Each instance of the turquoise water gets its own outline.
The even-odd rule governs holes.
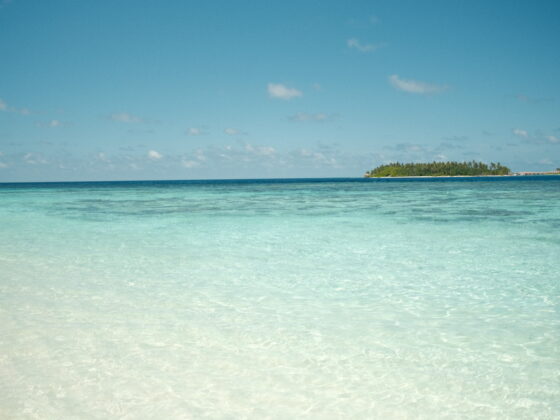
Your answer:
[[[310,181],[89,183],[0,185],[0,418],[19,419],[260,418],[481,418],[560,418],[560,179],[546,178],[413,181],[339,180]]]

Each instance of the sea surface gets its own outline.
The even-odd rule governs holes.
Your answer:
[[[0,419],[372,419],[560,419],[560,177],[539,177],[396,180],[350,179],[0,184]]]

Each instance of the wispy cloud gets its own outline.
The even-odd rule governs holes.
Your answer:
[[[535,104],[554,101],[554,99],[549,97],[533,97],[522,94],[515,95],[516,99],[522,102],[528,103]]]
[[[50,128],[57,128],[62,127],[68,125],[68,123],[62,121],[57,119],[53,119],[45,122],[39,122],[35,124],[39,127]]]
[[[529,138],[529,135],[527,131],[522,129],[517,128],[512,130],[513,134],[519,137],[525,138],[525,139]]]
[[[384,44],[365,44],[361,43],[358,39],[354,38],[352,38],[347,40],[347,47],[356,49],[361,52],[372,52],[384,46]]]
[[[22,115],[30,115],[31,111],[27,108],[19,108],[11,106],[8,106],[8,105],[4,100],[0,98],[0,111],[7,112],[11,112],[18,113]]]
[[[453,135],[455,136],[451,136],[443,137],[443,140],[453,142],[464,142],[468,141],[469,138],[468,137],[463,135],[459,136],[457,135]]]
[[[434,148],[434,151],[438,152],[442,151],[459,150],[465,149],[465,146],[461,143],[450,141],[449,142],[443,141],[445,142],[441,142],[438,146]]]
[[[397,74],[389,76],[389,81],[396,89],[410,93],[419,94],[432,94],[441,92],[449,88],[444,85],[439,85],[418,81],[407,79],[401,79]]]
[[[187,173],[193,177],[208,177],[215,173],[215,168],[219,167],[226,173],[236,177],[252,176],[256,173],[264,177],[269,176],[314,174],[318,176],[327,176],[334,173],[344,177],[355,173],[356,168],[369,168],[374,157],[373,153],[361,151],[349,153],[339,149],[337,144],[319,144],[302,148],[280,150],[271,144],[263,143],[250,143],[237,141],[225,146],[210,145],[181,153],[162,153],[148,146],[125,153],[99,150],[88,155],[87,162],[73,156],[44,156],[34,152],[16,154],[13,158],[0,156],[0,171],[4,174],[20,165],[24,168],[52,167],[73,173],[79,177],[88,177],[95,172],[107,178],[139,176],[140,171],[157,171],[158,176],[176,176],[181,173]],[[9,168],[4,170],[2,164]]]
[[[110,160],[106,154],[107,153],[101,152],[100,152],[96,155],[96,159],[103,162],[110,162]]]
[[[273,163],[279,163],[280,156],[274,147],[266,145],[259,145],[246,143],[236,145],[229,145],[218,147],[212,146],[205,149],[199,149],[194,152],[181,157],[181,166],[189,168],[210,167],[217,165],[229,167],[234,167],[237,165],[244,165],[249,164],[269,166]]]
[[[426,152],[428,149],[424,146],[419,144],[405,143],[397,143],[397,144],[390,146],[385,146],[384,149],[391,150],[393,150],[401,152],[412,152],[416,153],[421,152]]]
[[[276,154],[276,150],[274,147],[268,146],[254,146],[250,144],[245,144],[244,148],[246,152],[259,156],[272,156]]]
[[[386,163],[396,161],[419,162],[423,161],[462,160],[478,155],[468,150],[462,143],[453,141],[442,142],[438,145],[434,145],[411,143],[399,143],[392,145],[383,147],[384,151],[383,153],[382,162]]]
[[[234,128],[229,127],[229,128],[224,129],[224,133],[230,136],[241,135],[245,135],[246,133],[241,130]]]
[[[270,97],[275,98],[286,100],[289,100],[294,98],[303,96],[303,93],[299,90],[295,88],[288,87],[282,84],[269,83],[267,87],[268,93]]]
[[[163,158],[163,155],[155,150],[149,150],[147,155],[149,156],[147,157],[153,160],[158,160]]]
[[[332,114],[320,113],[307,113],[301,112],[290,116],[287,118],[293,121],[306,122],[320,122],[331,121],[335,119],[336,115]]]
[[[42,155],[34,153],[25,153],[23,157],[24,162],[31,165],[42,164],[47,164],[49,163]]]
[[[292,159],[296,162],[298,161],[307,165],[311,165],[316,167],[320,166],[329,167],[339,167],[339,163],[336,156],[328,150],[312,150],[305,148],[301,148],[290,153]]]
[[[200,136],[206,134],[205,130],[201,128],[195,127],[190,127],[189,129],[188,127],[186,134],[190,136]]]
[[[543,145],[552,144],[556,145],[560,145],[560,138],[554,135],[546,135],[540,130],[536,130],[531,134],[526,130],[517,128],[512,130],[512,133],[516,136],[522,139],[523,142],[528,143]]]
[[[120,113],[114,113],[109,116],[110,120],[125,123],[139,123],[146,122],[146,120],[145,119],[135,115],[129,113],[124,112]]]
[[[186,159],[182,159],[181,161],[181,165],[186,168],[195,168],[201,165],[202,164],[198,161]]]

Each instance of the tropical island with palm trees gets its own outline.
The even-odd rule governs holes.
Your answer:
[[[377,177],[421,177],[452,176],[498,176],[511,175],[512,173],[509,168],[498,163],[493,162],[489,164],[474,161],[466,162],[456,162],[452,161],[450,162],[412,163],[400,163],[398,162],[381,165],[365,173],[364,176],[372,178]]]

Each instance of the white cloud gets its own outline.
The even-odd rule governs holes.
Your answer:
[[[195,154],[196,159],[197,159],[200,161],[206,161],[207,159],[204,150],[200,149],[197,149],[194,154]]]
[[[232,128],[226,128],[224,131],[225,134],[232,136],[237,135],[241,135],[245,134],[244,132],[238,129]]]
[[[188,168],[192,168],[200,166],[200,162],[192,160],[187,160],[183,159],[182,161],[181,159],[181,165],[184,167]]]
[[[114,113],[109,116],[110,119],[114,121],[126,123],[136,123],[145,122],[145,120],[144,119],[134,115],[125,112],[123,113]]]
[[[392,75],[388,78],[390,82],[396,89],[411,93],[420,94],[426,94],[437,93],[446,90],[447,86],[436,85],[418,81],[402,79],[397,75]]]
[[[522,129],[517,128],[513,130],[513,134],[520,137],[524,138],[528,138],[529,136],[527,131]]]
[[[49,162],[41,156],[37,154],[31,153],[27,153],[23,156],[23,161],[24,159],[25,163],[33,165],[38,164],[46,164]]]
[[[68,123],[57,119],[47,121],[43,122],[38,122],[35,124],[39,127],[48,128],[55,128],[62,127],[68,125]]]
[[[347,40],[347,46],[350,48],[354,48],[362,52],[372,52],[379,48],[383,46],[382,44],[362,44],[358,39],[354,38]]]
[[[150,150],[149,152],[148,150],[148,156],[150,159],[157,160],[161,159],[164,156],[158,152],[154,150]]]
[[[187,135],[192,136],[197,136],[205,134],[203,130],[200,128],[192,127],[187,130]]]
[[[312,162],[313,164],[318,165],[330,167],[337,167],[338,165],[337,159],[330,153],[326,153],[319,151],[315,151],[303,148],[291,153],[293,156],[308,162]]]
[[[8,166],[8,165],[0,161],[0,168],[7,168]]]
[[[19,109],[15,107],[11,106],[8,106],[8,105],[4,100],[0,99],[0,111],[11,112],[19,113],[22,115],[30,115],[31,111],[27,108],[23,108]]]
[[[289,100],[293,98],[303,96],[302,92],[294,88],[290,88],[282,84],[269,83],[267,88],[270,97],[275,98],[286,100]]]
[[[301,175],[309,171],[325,171],[315,173],[327,176],[332,169],[340,170],[345,167],[346,174],[352,174],[356,167],[364,167],[370,160],[362,154],[357,155],[344,153],[331,146],[322,144],[302,150],[280,150],[271,144],[263,143],[249,143],[236,141],[229,145],[209,145],[180,153],[168,153],[150,149],[150,145],[131,154],[112,154],[105,150],[99,149],[87,156],[87,161],[69,156],[57,156],[52,159],[35,152],[17,154],[18,164],[30,169],[38,169],[48,165],[53,169],[63,166],[69,171],[87,175],[88,171],[95,171],[107,178],[116,177],[118,173],[128,173],[127,177],[134,175],[140,177],[140,171],[159,170],[158,174],[168,176],[177,176],[182,173],[187,173],[195,177],[209,177],[217,166],[225,173],[247,176],[257,174],[261,176],[284,176],[297,174]],[[5,156],[0,156],[0,161],[8,168],[0,167],[0,173],[5,174],[15,166],[16,162],[7,158],[7,152],[3,150]],[[151,146],[161,147],[155,144]]]
[[[552,161],[551,160],[547,158],[540,159],[538,163],[542,165],[551,165],[552,163]]]
[[[399,143],[388,145],[383,147],[383,157],[381,160],[386,163],[398,161],[402,161],[415,162],[457,160],[471,159],[470,152],[459,142],[441,143],[438,145],[432,145],[409,143]]]
[[[512,130],[513,134],[521,138],[526,142],[543,145],[546,144],[560,144],[560,138],[554,135],[544,135],[541,130],[535,130],[534,134],[532,135],[526,130],[518,128]]]
[[[225,134],[230,135],[234,135],[239,134],[239,130],[232,128],[226,128],[224,131]]]
[[[262,156],[272,156],[276,153],[276,149],[274,147],[268,146],[254,146],[250,144],[246,144],[244,148],[246,152],[248,152],[255,155]]]

